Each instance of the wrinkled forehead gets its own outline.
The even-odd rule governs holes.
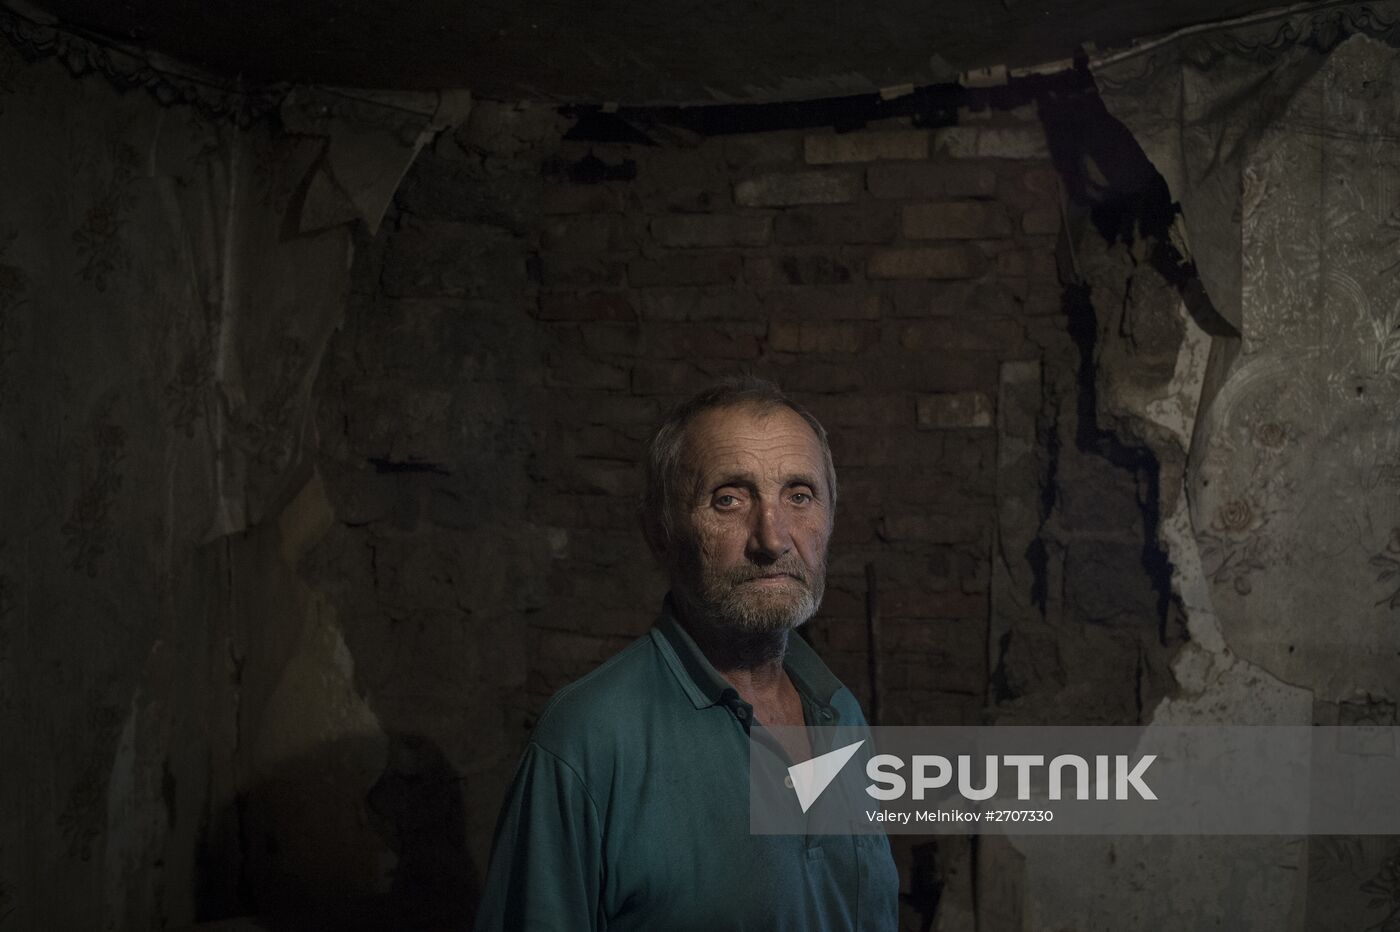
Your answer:
[[[820,441],[813,429],[798,413],[783,405],[765,406],[746,404],[737,406],[710,409],[699,414],[687,425],[681,460],[682,469],[695,482],[719,481],[730,475],[750,477],[754,479],[786,481],[797,476],[825,486],[825,462]]]

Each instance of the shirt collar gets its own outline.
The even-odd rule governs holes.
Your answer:
[[[735,690],[711,664],[690,635],[676,618],[670,595],[663,602],[661,613],[650,634],[683,689],[698,710],[737,698]],[[829,709],[836,693],[843,686],[796,630],[789,635],[784,665],[798,691],[813,701],[822,709]]]

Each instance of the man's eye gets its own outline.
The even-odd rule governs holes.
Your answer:
[[[801,492],[795,492],[791,497],[791,499],[795,504],[804,505],[809,503],[812,501],[812,497],[809,493]]]
[[[729,494],[723,494],[715,498],[714,503],[716,506],[724,508],[731,507],[739,503],[736,496]]]

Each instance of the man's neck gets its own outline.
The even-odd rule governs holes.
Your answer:
[[[677,618],[715,669],[742,694],[776,691],[784,684],[786,676],[783,666],[790,628],[765,631],[746,631],[696,620],[677,610]]]
[[[805,723],[800,696],[783,666],[790,629],[785,627],[774,631],[750,631],[690,617],[681,606],[676,605],[676,617],[717,672],[735,689],[742,700],[752,707],[755,720],[767,725],[800,726]],[[800,738],[786,751],[792,760],[807,760],[810,756],[810,748],[805,739]]]

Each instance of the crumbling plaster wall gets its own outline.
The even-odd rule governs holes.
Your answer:
[[[287,88],[246,95],[113,48],[102,47],[6,11],[0,15],[0,155],[5,167],[0,215],[0,557],[0,832],[0,925],[9,930],[157,928],[241,909],[251,893],[306,901],[347,879],[367,894],[388,887],[389,844],[369,823],[362,799],[384,768],[384,732],[362,699],[331,606],[299,580],[294,566],[329,523],[309,452],[316,445],[305,418],[325,342],[344,312],[352,248],[351,223],[373,222],[436,113],[435,99],[372,100]]]
[[[1131,321],[1141,303],[1135,287],[1111,300],[1123,277],[1103,268],[1124,248],[1081,239],[1080,274],[1108,299],[1094,301],[1104,339],[1098,373],[1101,413],[1150,446],[1161,465],[1161,544],[1171,560],[1173,605],[1191,639],[1171,663],[1179,691],[1143,713],[1146,721],[1163,724],[1394,724],[1397,656],[1394,615],[1396,411],[1393,146],[1400,6],[1377,2],[1262,18],[1235,28],[1185,37],[1097,63],[1095,73],[1109,109],[1134,133],[1183,210],[1177,224],[1138,241],[1142,250],[1181,250],[1200,278],[1162,318],[1180,327],[1170,378],[1152,377],[1150,367],[1116,364],[1140,355]],[[1014,854],[1000,848],[994,862],[1024,871],[1023,912],[1001,928],[1054,927],[1335,929],[1390,927],[1397,913],[1389,895],[1400,854],[1391,837],[1016,839]]]

